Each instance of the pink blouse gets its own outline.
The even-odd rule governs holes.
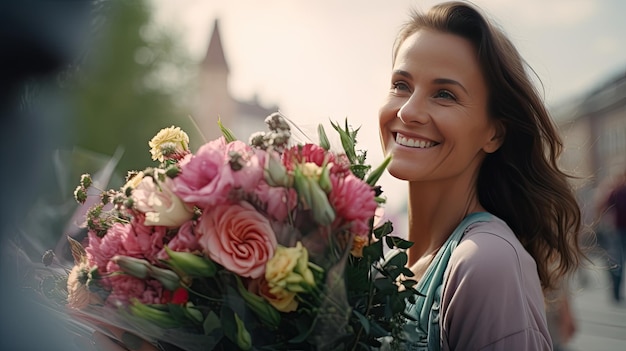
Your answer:
[[[442,350],[504,350],[509,351],[552,350],[552,345],[546,322],[544,299],[534,260],[523,247],[507,224],[494,217],[494,221],[477,223],[470,227],[452,254],[444,277],[443,294],[441,302],[441,334]]]

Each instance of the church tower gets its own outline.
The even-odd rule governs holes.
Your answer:
[[[221,135],[217,122],[219,117],[225,126],[232,130],[236,137],[243,141],[248,141],[249,136],[254,132],[267,130],[264,122],[265,118],[274,112],[278,112],[278,107],[274,105],[267,108],[261,105],[255,95],[250,101],[241,101],[236,99],[231,95],[229,87],[229,67],[224,53],[218,19],[214,21],[213,29],[205,56],[199,67],[194,114],[194,118],[207,141],[217,138]]]
[[[213,28],[205,58],[200,64],[198,78],[194,117],[207,141],[217,138],[221,135],[217,122],[219,117],[224,125],[232,129],[235,121],[236,103],[230,94],[228,85],[229,75],[229,68],[225,56],[221,39],[219,27],[219,22],[216,18],[214,22]]]

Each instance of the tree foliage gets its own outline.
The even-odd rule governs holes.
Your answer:
[[[184,87],[184,69],[190,66],[190,61],[172,34],[161,31],[152,22],[151,9],[144,0],[127,1],[108,1],[94,21],[94,26],[97,26],[93,44],[68,86],[73,144],[80,148],[106,155],[113,155],[118,147],[123,148],[124,152],[117,170],[144,169],[151,158],[145,156],[150,151],[147,143],[161,128],[173,125],[178,125],[193,133],[194,129],[182,107],[177,105],[175,98],[178,89]]]

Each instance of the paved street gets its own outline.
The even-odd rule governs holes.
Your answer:
[[[610,285],[607,271],[597,270],[598,271],[588,270],[583,271],[579,278],[572,302],[578,329],[574,338],[568,346],[567,351],[626,351],[626,302],[622,301],[619,305],[610,300]]]

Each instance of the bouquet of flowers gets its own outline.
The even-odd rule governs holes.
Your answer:
[[[84,223],[88,235],[82,243],[68,236],[74,263],[67,276],[59,275],[52,286],[63,290],[71,315],[83,320],[113,325],[138,335],[156,345],[186,350],[371,349],[380,346],[381,337],[392,337],[396,346],[401,338],[394,333],[407,304],[417,293],[410,278],[405,251],[412,243],[390,235],[392,222],[378,223],[377,210],[384,201],[380,187],[376,184],[390,159],[375,168],[366,164],[366,152],[355,149],[357,131],[332,123],[341,140],[343,152],[333,152],[323,127],[318,128],[320,143],[293,143],[291,125],[278,112],[265,119],[270,130],[252,135],[248,143],[237,140],[230,130],[219,124],[224,136],[207,143],[191,153],[187,134],[178,127],[163,128],[149,143],[152,158],[158,165],[128,175],[126,184],[119,189],[99,190],[94,194],[91,177],[84,173],[73,195],[82,204],[91,196],[100,196],[99,201],[88,210]],[[384,245],[399,252],[389,260],[383,260]],[[49,264],[53,258],[49,252],[43,263]]]

